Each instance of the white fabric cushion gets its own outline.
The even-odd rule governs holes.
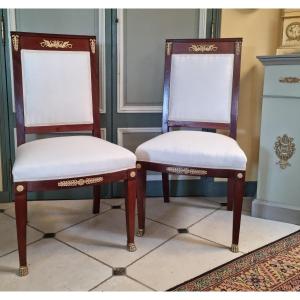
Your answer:
[[[170,85],[169,120],[178,121],[188,121],[230,123],[230,118],[232,94],[233,66],[234,58],[234,54],[172,54]]]
[[[25,126],[38,126],[70,124],[93,124],[92,103],[91,70],[90,61],[90,53],[86,51],[59,51],[21,50],[24,109]]]
[[[140,145],[136,151],[137,160],[140,161],[152,162],[166,164],[193,167],[219,169],[224,169],[245,170],[247,160],[246,156],[235,140],[222,134],[198,131],[174,131],[165,133],[154,138]]]
[[[61,137],[49,138],[37,140],[23,144],[17,148],[16,155],[16,159],[13,168],[13,176],[15,182],[26,181],[30,181],[47,180],[89,176],[108,173],[127,169],[131,168],[135,168],[136,158],[134,154],[128,150],[119,146],[98,138],[90,136],[69,136],[67,137]]]

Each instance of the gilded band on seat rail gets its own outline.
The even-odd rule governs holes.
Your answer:
[[[168,167],[167,166],[166,171],[177,174],[184,175],[196,175],[200,176],[203,175],[207,175],[207,171],[205,170],[189,168],[172,167]]]
[[[103,177],[94,177],[92,178],[85,178],[68,180],[60,181],[59,180],[58,185],[59,187],[80,186],[92,184],[99,183],[103,181],[104,180]]]

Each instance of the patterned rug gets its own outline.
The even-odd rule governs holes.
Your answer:
[[[199,276],[170,289],[170,291],[300,291],[300,231],[290,235],[263,247],[253,251]]]

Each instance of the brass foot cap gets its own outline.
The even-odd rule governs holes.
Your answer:
[[[19,276],[22,277],[28,275],[29,271],[28,272],[28,267],[26,266],[21,266],[19,269]]]
[[[144,234],[144,229],[138,229],[138,232],[137,230],[136,234],[138,237],[142,237]]]
[[[232,252],[235,253],[239,252],[239,249],[237,244],[232,244],[231,249]]]
[[[137,249],[134,243],[128,243],[127,246],[127,250],[130,252],[135,252]]]

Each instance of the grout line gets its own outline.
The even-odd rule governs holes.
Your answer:
[[[178,228],[175,227],[171,225],[163,223],[160,221],[152,219],[148,217],[145,217],[145,219],[150,221],[153,222],[157,223],[164,226],[168,227],[172,229],[175,229],[177,231]]]
[[[178,235],[179,235],[177,232],[176,234],[172,236],[160,244],[149,251],[142,256],[137,259],[131,263],[126,266],[126,269],[135,263],[143,258],[147,255],[149,254],[163,245]]]
[[[89,217],[86,219],[80,221],[71,225],[56,232],[54,233],[56,234],[68,229],[69,229],[74,226],[78,225],[82,223],[97,217],[98,216],[102,215],[111,210],[113,208],[108,208],[110,209],[103,211],[105,212],[101,212],[98,214],[94,214],[90,217]]]
[[[109,279],[113,278],[113,275],[111,275],[111,276],[102,281],[98,284],[92,288],[88,290],[89,292],[92,291],[102,284],[109,280]]]
[[[197,221],[187,227],[188,229],[194,225],[200,222],[206,218],[213,214],[217,211],[221,209],[222,208],[217,208],[213,210],[213,211],[201,218]]]
[[[149,286],[145,284],[130,276],[126,274],[125,276],[134,281],[146,287],[147,288],[151,289],[153,291],[158,291]]]
[[[79,249],[78,249],[71,245],[61,240],[56,237],[54,239],[63,244],[73,249],[74,250],[79,252],[85,255],[102,264],[103,264],[108,267],[112,269],[112,271],[114,267],[102,261],[97,258],[94,257],[89,254],[84,252]]]
[[[187,234],[189,234],[198,238],[200,238],[209,242],[211,242],[217,245],[224,247],[228,249],[231,247],[214,241],[207,238],[205,238],[196,234],[194,234],[190,232]]]
[[[26,248],[31,245],[44,239],[43,238],[42,236],[41,238],[40,238],[29,243],[26,243]],[[1,258],[5,256],[13,253],[14,252],[18,251],[18,248],[2,255],[0,255],[0,259]]]

